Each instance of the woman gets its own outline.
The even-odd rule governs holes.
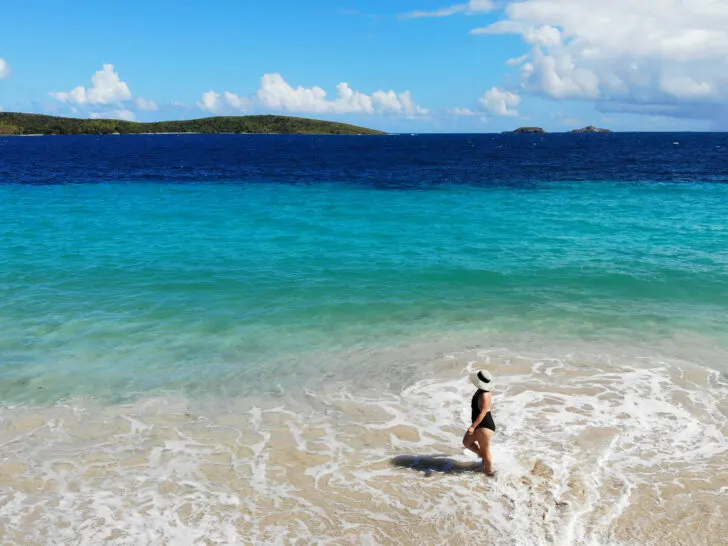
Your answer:
[[[490,391],[492,380],[491,374],[485,369],[471,375],[470,380],[478,389],[471,400],[471,416],[472,424],[468,429],[463,439],[463,446],[483,458],[483,469],[486,476],[493,476],[492,459],[490,448],[490,443],[492,436],[496,429],[491,413],[492,395]]]

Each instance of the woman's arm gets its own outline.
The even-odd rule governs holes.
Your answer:
[[[476,419],[468,430],[468,434],[472,434],[477,427],[482,421],[490,410],[491,406],[491,397],[490,393],[482,392],[479,398],[479,405],[481,409],[480,413]]]

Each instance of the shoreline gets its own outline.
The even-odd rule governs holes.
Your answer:
[[[597,364],[521,357],[483,350],[440,358],[445,368],[400,390],[362,394],[354,383],[344,390],[281,393],[281,397],[200,401],[178,396],[146,398],[118,405],[68,404],[37,408],[1,408],[0,477],[13,494],[8,505],[18,507],[6,521],[5,535],[22,544],[52,532],[62,540],[80,536],[92,543],[110,535],[124,541],[147,533],[215,540],[270,542],[283,531],[301,541],[338,540],[400,544],[479,540],[505,545],[513,535],[536,542],[584,543],[621,540],[659,541],[665,537],[710,543],[726,533],[728,522],[695,509],[684,513],[685,495],[690,495],[691,506],[713,504],[712,515],[728,508],[728,499],[716,499],[713,492],[728,485],[728,478],[718,471],[728,463],[725,434],[728,421],[717,409],[728,404],[728,386],[715,383],[716,372],[653,367],[617,362]],[[459,442],[469,418],[469,397],[474,389],[465,378],[476,362],[493,370],[500,383],[494,391],[494,417],[498,428],[492,444],[498,477],[484,481],[479,464],[463,457]],[[15,495],[27,495],[23,506],[12,503]],[[102,517],[111,509],[114,519]]]

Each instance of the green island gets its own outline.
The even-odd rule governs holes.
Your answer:
[[[34,135],[129,134],[194,133],[240,133],[366,135],[385,134],[384,132],[342,123],[287,116],[270,115],[222,116],[180,121],[165,121],[144,123],[110,119],[87,119],[60,117],[36,114],[0,112],[0,135]]]

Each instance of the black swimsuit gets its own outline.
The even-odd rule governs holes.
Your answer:
[[[479,389],[475,394],[472,399],[471,406],[472,411],[471,414],[471,422],[474,423],[477,419],[480,414],[479,399],[480,395],[486,391]],[[487,428],[495,432],[496,428],[490,411],[488,411],[486,415],[479,425],[475,428]]]

